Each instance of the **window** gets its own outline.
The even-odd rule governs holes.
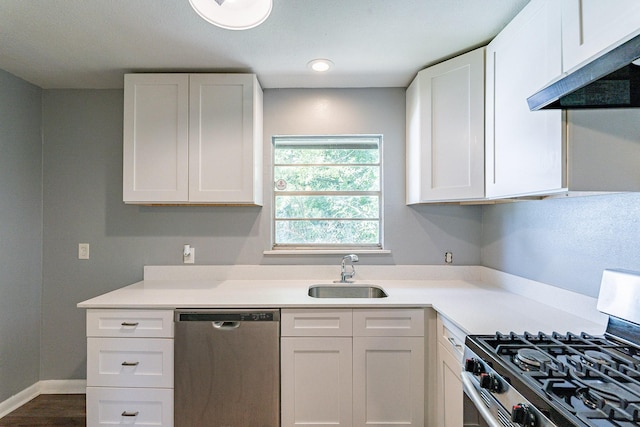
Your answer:
[[[297,248],[382,248],[381,136],[355,135],[351,136],[279,136],[273,138],[274,148],[273,237],[274,249]]]

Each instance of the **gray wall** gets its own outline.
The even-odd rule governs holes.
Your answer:
[[[42,145],[40,128],[42,90],[0,70],[0,402],[37,382],[40,374],[40,348],[42,269]]]
[[[354,89],[350,90],[267,90],[264,97],[265,149],[265,207],[148,207],[122,204],[122,90],[46,90],[43,97],[44,169],[44,277],[43,293],[42,379],[85,378],[85,346],[84,311],[74,307],[78,302],[140,280],[143,265],[181,264],[182,244],[188,243],[196,248],[196,264],[280,264],[303,263],[339,264],[339,256],[265,256],[262,251],[270,249],[271,134],[380,133],[384,135],[385,242],[392,255],[361,256],[362,264],[442,264],[445,250],[452,250],[457,264],[479,264],[481,207],[441,206],[405,207],[404,202],[404,89]],[[90,243],[91,260],[77,260],[77,245],[81,242]]]
[[[598,294],[603,268],[620,268],[640,271],[640,193],[540,200],[483,207],[482,264],[500,270],[594,297]]]

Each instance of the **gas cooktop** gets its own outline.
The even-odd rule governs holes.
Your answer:
[[[462,377],[466,395],[490,426],[513,426],[544,427],[548,426],[587,427],[640,427],[640,273],[617,270],[605,270],[598,300],[598,310],[610,315],[606,331],[603,336],[595,336],[585,333],[517,333],[468,336],[465,343],[465,365]]]

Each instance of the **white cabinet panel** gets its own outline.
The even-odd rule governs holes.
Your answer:
[[[168,427],[173,427],[173,389],[136,389],[88,387],[86,392],[87,406],[86,410],[87,420],[87,426],[91,427],[121,425]]]
[[[354,337],[353,342],[354,385],[353,399],[355,427],[400,425],[420,427],[424,425],[424,337]]]
[[[443,343],[439,341],[437,350],[438,354],[437,378],[438,388],[437,397],[439,414],[438,421],[440,427],[463,427],[463,391],[462,382],[460,377],[462,369],[460,360],[451,354]]]
[[[195,74],[190,76],[189,177],[189,201],[194,202],[246,203],[250,201],[261,205],[262,199],[261,177],[262,173],[262,92],[254,75],[228,74]]]
[[[424,309],[390,309],[386,310],[376,309],[353,309],[353,332],[354,336],[424,336]]]
[[[407,90],[407,179],[406,204],[421,203],[433,201],[475,199],[484,198],[484,47],[420,71]]]
[[[87,385],[94,386],[133,387],[173,387],[173,339],[97,338],[89,337],[87,341]]]
[[[563,71],[568,72],[597,55],[609,50],[627,40],[631,37],[640,33],[640,2],[636,0],[562,0],[562,39]]]
[[[564,184],[564,145],[565,137],[564,116],[562,111],[530,111],[526,99],[561,73],[561,51],[560,4],[554,0],[532,0],[487,47],[486,136],[486,195],[490,198],[496,198],[560,192]]]
[[[281,341],[281,378],[282,408],[282,427],[289,427],[303,425],[307,427],[334,426],[351,426],[352,414],[352,341],[351,337],[321,337],[306,338],[302,337],[283,337]]]
[[[87,336],[92,337],[155,337],[159,338],[164,337],[169,338],[173,337],[173,311],[163,310],[106,310],[92,309],[87,311]]]
[[[123,161],[123,200],[142,202],[162,201],[169,202],[186,202],[188,198],[188,97],[189,75],[173,74],[136,74],[125,76],[123,138],[124,142]]]
[[[281,312],[281,336],[352,336],[352,309],[283,309]]]

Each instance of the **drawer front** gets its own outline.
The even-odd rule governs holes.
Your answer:
[[[87,386],[137,387],[173,387],[173,339],[141,339],[119,338],[87,338]]]
[[[353,309],[353,324],[354,336],[424,336],[424,309]]]
[[[443,316],[438,315],[437,320],[438,340],[447,351],[458,360],[461,362],[463,358],[464,348],[464,342],[466,334],[459,328]]]
[[[168,427],[172,427],[174,419],[173,408],[173,389],[138,389],[116,388],[86,387],[86,411],[87,427],[122,425]]]
[[[281,336],[352,336],[352,309],[337,310],[331,309],[283,309],[281,312]]]
[[[173,311],[167,310],[101,310],[91,309],[87,311],[87,337],[140,337],[163,338],[170,338],[174,336],[173,325]]]

